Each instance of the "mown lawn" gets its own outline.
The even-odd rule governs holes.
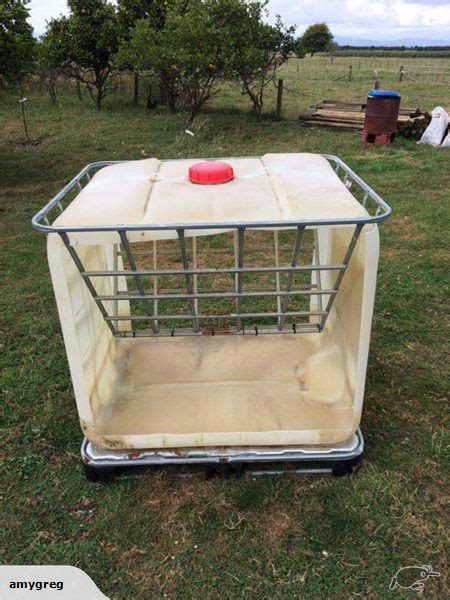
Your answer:
[[[367,82],[301,81],[292,77],[283,121],[257,123],[236,90],[229,88],[196,119],[193,138],[184,134],[184,115],[147,114],[143,107],[131,107],[129,89],[109,99],[102,114],[95,113],[87,98],[79,104],[73,92],[65,90],[54,109],[37,88],[27,90],[30,133],[40,144],[24,147],[18,102],[12,95],[2,98],[0,182],[1,256],[1,369],[2,537],[0,561],[15,564],[72,564],[84,569],[110,598],[213,598],[217,597],[388,598],[403,594],[387,591],[391,578],[401,566],[429,564],[443,576],[427,581],[423,598],[445,598],[447,480],[445,468],[447,406],[446,401],[448,331],[444,306],[448,293],[448,191],[450,183],[450,152],[399,139],[392,149],[363,149],[356,133],[301,128],[295,116],[310,103],[324,98],[359,99],[370,86]],[[253,155],[274,152],[310,151],[338,154],[393,206],[393,217],[382,226],[382,251],[363,420],[366,448],[364,467],[353,477],[337,479],[326,476],[292,476],[214,480],[180,478],[166,472],[120,478],[110,485],[90,485],[82,476],[78,452],[81,438],[70,379],[45,256],[45,237],[32,231],[29,220],[35,211],[87,162],[105,159],[159,157]],[[449,105],[446,87],[401,82],[404,104],[432,109],[436,104]]]

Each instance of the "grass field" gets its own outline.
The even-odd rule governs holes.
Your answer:
[[[363,100],[368,82],[308,81],[296,76],[295,65],[285,97],[285,120],[257,123],[237,90],[229,87],[194,121],[195,138],[184,134],[185,115],[147,114],[142,106],[131,106],[131,86],[106,101],[104,111],[97,115],[87,98],[79,104],[73,91],[65,90],[54,109],[37,88],[27,89],[30,134],[39,144],[24,147],[19,105],[15,96],[4,97],[1,118],[0,208],[1,232],[1,431],[2,477],[1,562],[16,564],[72,564],[85,570],[105,594],[114,599],[157,598],[389,598],[403,595],[387,591],[391,578],[401,566],[429,564],[443,575],[427,582],[423,598],[446,597],[446,517],[448,482],[445,472],[447,389],[446,353],[449,338],[444,306],[448,291],[448,191],[450,183],[450,152],[398,139],[392,149],[363,149],[358,133],[301,128],[296,115],[311,103],[326,98]],[[326,476],[293,476],[215,480],[177,478],[171,473],[131,476],[105,486],[88,484],[82,475],[78,453],[81,436],[45,255],[45,238],[31,230],[30,220],[35,211],[88,161],[120,158],[247,155],[295,151],[323,152],[339,155],[393,206],[393,216],[381,228],[381,260],[363,418],[366,452],[362,469],[353,477],[336,479]],[[438,104],[449,106],[448,87],[438,84],[401,82],[402,103],[431,109]],[[272,91],[266,109],[273,107]]]

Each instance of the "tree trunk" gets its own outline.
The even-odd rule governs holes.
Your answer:
[[[147,93],[147,97],[146,104],[147,110],[153,110],[157,107],[157,102],[153,100],[153,88],[151,83],[148,84]]]
[[[175,96],[172,90],[169,90],[167,97],[167,108],[169,113],[171,114],[175,114],[176,112],[176,103]]]
[[[77,96],[79,101],[82,101],[82,97],[80,81],[77,78],[76,83]]]
[[[56,82],[50,79],[49,84],[49,92],[51,103],[54,107],[56,104],[57,99],[56,90]]]
[[[139,72],[135,71],[134,74],[134,98],[133,102],[136,107],[138,105],[139,97]]]

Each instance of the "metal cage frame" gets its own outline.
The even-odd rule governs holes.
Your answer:
[[[367,217],[293,221],[255,221],[180,223],[143,225],[139,224],[54,227],[49,215],[55,208],[58,215],[64,211],[62,202],[72,190],[80,190],[90,181],[92,172],[102,167],[130,161],[102,161],[88,164],[33,217],[32,224],[36,231],[59,234],[79,271],[113,336],[120,337],[241,334],[252,335],[280,333],[322,332],[363,227],[368,224],[377,224],[388,218],[391,212],[390,206],[337,156],[323,155],[333,167],[336,174],[368,212]],[[181,257],[182,269],[139,268],[128,234],[133,231],[173,231],[178,241],[178,252]],[[190,264],[185,232],[192,231],[213,230],[234,231],[234,268],[197,268],[193,245],[194,265]],[[69,236],[78,232],[116,232],[121,242],[115,245],[113,270],[86,270]],[[320,264],[318,245],[318,227],[353,226],[353,231],[343,261],[338,264]],[[273,230],[275,260],[273,266],[245,266],[245,235],[248,230]],[[199,291],[197,286],[198,276],[230,275],[235,278],[232,291],[221,292],[214,290],[205,292]],[[145,287],[143,278],[150,277],[156,283],[158,276],[180,276],[185,282],[184,289],[175,293],[161,293],[155,284],[151,294]],[[276,288],[262,291],[249,291],[244,289],[243,280],[244,274],[275,274]],[[235,311],[218,314],[202,314],[198,309],[198,302],[207,299],[235,299]],[[278,230],[295,229],[295,238],[291,251],[290,265],[279,265]],[[248,298],[271,298],[276,300],[277,310],[246,312],[242,311],[242,301]],[[314,229],[313,262],[307,265],[298,264],[305,229]],[[157,311],[159,303],[165,300],[180,300],[187,303],[188,314],[163,314]],[[316,297],[317,310],[302,311],[288,310],[291,298],[300,296]],[[118,301],[141,301],[146,314],[119,316]],[[98,293],[91,278],[114,277],[114,293],[106,295]],[[315,273],[315,282],[308,286],[294,286],[294,276],[302,272]],[[201,328],[201,321],[231,319],[236,324],[232,327]],[[119,292],[117,283],[119,277],[130,277],[135,283],[136,291]],[[337,272],[333,285],[326,290],[321,285],[322,273],[327,271]],[[176,327],[160,328],[160,321],[188,322],[191,327]],[[273,324],[247,326],[245,320],[263,319],[272,318]],[[118,255],[126,258],[129,268],[118,269]],[[136,329],[134,325],[137,321],[150,324],[148,329]],[[286,323],[287,319],[305,319],[309,321]],[[281,289],[280,278],[286,276],[286,285]],[[356,190],[361,196],[360,200],[355,194]],[[123,329],[128,321],[129,329]],[[107,310],[112,307],[112,314]]]

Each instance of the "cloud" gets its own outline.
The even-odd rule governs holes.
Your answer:
[[[68,15],[67,0],[31,0],[27,7],[30,9],[31,23],[33,25],[36,35],[41,35],[45,30],[47,22],[53,18],[57,18],[62,14]]]
[[[298,33],[302,33],[307,26],[316,22],[327,22],[335,35],[342,39],[359,37],[370,38],[380,42],[408,38],[447,41],[450,45],[450,0],[271,0],[269,7],[272,15],[280,14],[284,22],[289,25],[296,24]],[[45,29],[45,23],[52,18],[68,12],[66,0],[32,0],[29,6],[31,10],[31,21],[37,34],[42,34]]]

